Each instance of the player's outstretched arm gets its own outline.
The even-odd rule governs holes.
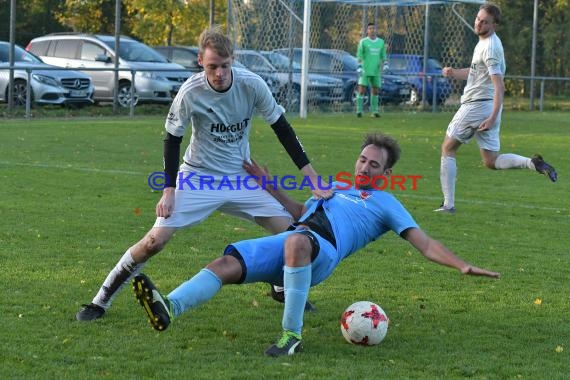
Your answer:
[[[460,80],[467,80],[469,74],[470,68],[460,68],[444,67],[442,70],[442,76],[450,78]]]
[[[311,192],[315,198],[320,199],[320,198],[327,199],[331,198],[333,195],[332,185],[330,185],[319,176],[314,169],[310,163],[306,165],[301,169],[304,176],[309,178],[311,182],[312,186]]]
[[[304,204],[297,201],[287,195],[287,194],[277,187],[273,186],[273,182],[269,181],[262,182],[262,177],[271,177],[267,166],[261,167],[256,161],[252,159],[251,162],[243,161],[243,168],[252,176],[256,177],[258,185],[263,186],[265,190],[269,192],[276,200],[280,202],[293,217],[297,222],[306,210],[306,208]]]
[[[317,198],[322,198],[327,199],[332,197],[333,193],[326,182],[319,181],[319,177],[310,162],[304,149],[291,126],[283,114],[281,115],[277,121],[273,124],[271,126],[281,143],[295,164],[311,182],[313,195]]]
[[[441,265],[452,267],[457,269],[463,274],[485,276],[495,278],[500,278],[500,273],[491,271],[471,265],[460,258],[453,253],[440,242],[430,237],[422,230],[418,228],[410,228],[403,233],[403,237],[428,259]]]

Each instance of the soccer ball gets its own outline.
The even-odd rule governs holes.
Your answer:
[[[374,303],[369,301],[360,301],[352,304],[342,313],[340,324],[342,334],[347,341],[352,344],[370,346],[379,344],[384,338],[387,332],[389,321],[388,317],[381,307]]]

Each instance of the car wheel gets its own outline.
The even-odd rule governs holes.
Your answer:
[[[129,82],[123,82],[119,84],[118,95],[118,102],[121,107],[125,107],[126,108],[130,107],[132,101],[134,106],[136,106],[138,102],[138,99],[135,95],[134,99],[135,100],[131,99],[131,83]]]
[[[14,81],[13,94],[13,102],[15,106],[24,106],[26,105],[27,95],[27,82],[21,79],[18,79]],[[33,96],[32,94],[31,100],[33,100]]]

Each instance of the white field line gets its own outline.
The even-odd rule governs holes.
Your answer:
[[[17,163],[6,161],[0,161],[0,165],[9,166],[23,166],[35,168],[57,169],[64,170],[73,170],[83,172],[93,172],[105,174],[141,175],[147,176],[152,173],[147,173],[123,170],[116,170],[89,168],[75,167],[71,165],[59,165],[36,163]],[[567,212],[566,208],[560,207],[546,207],[529,204],[498,202],[483,201],[470,199],[464,199],[458,203],[474,204],[491,207],[530,209],[550,211]],[[416,194],[409,192],[404,193],[392,192],[396,197],[434,201],[434,210],[438,205],[442,198],[441,196],[431,196]]]
[[[150,175],[150,173],[145,173],[132,171],[122,170],[113,170],[103,169],[89,168],[75,167],[71,165],[59,165],[36,163],[17,163],[5,161],[0,161],[0,165],[11,166],[23,166],[35,168],[57,169],[64,170],[72,170],[84,172],[94,172],[106,174],[115,174],[138,175]]]

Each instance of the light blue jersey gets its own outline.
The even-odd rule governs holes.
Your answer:
[[[391,230],[400,235],[406,229],[419,227],[408,212],[396,198],[390,194],[379,190],[358,190],[351,188],[344,190],[335,190],[333,197],[327,200],[317,200],[311,199],[306,202],[308,210],[300,219],[301,225],[321,204],[335,234],[336,247],[313,230],[312,235],[316,240],[315,247],[319,248],[310,265],[302,267],[287,267],[284,261],[284,245],[289,236],[296,233],[306,233],[306,227],[298,226],[296,230],[288,231],[275,235],[233,243],[227,247],[224,253],[238,258],[243,266],[243,277],[237,282],[242,283],[264,282],[275,285],[285,285],[286,300],[282,324],[284,329],[301,334],[303,310],[308,295],[309,287],[317,285],[329,277],[341,261],[364,246]],[[181,285],[167,296],[174,307],[174,315],[178,315],[188,309],[199,305],[214,296],[222,286],[220,279],[208,269],[204,269],[190,280]]]
[[[306,203],[308,210],[299,220],[300,224],[312,214],[321,204],[324,210],[333,230],[337,248],[317,233],[313,232],[318,241],[320,249],[312,265],[311,287],[323,281],[331,274],[341,261],[369,243],[391,230],[399,235],[407,229],[419,227],[416,222],[400,202],[392,194],[377,190],[357,190],[353,188],[343,190],[335,190],[333,197],[327,200],[319,200],[309,199]],[[229,254],[235,249],[240,255],[245,266],[245,272],[244,283],[258,282],[266,282],[280,286],[283,282],[284,244],[289,235],[303,231],[303,228],[295,231],[287,231],[276,235],[233,243],[227,247],[225,253]]]
[[[399,235],[408,228],[418,226],[411,215],[395,197],[389,193],[377,190],[357,190],[352,187],[346,190],[335,190],[333,197],[321,203],[332,226],[336,242],[339,262],[361,248],[378,238],[385,233],[391,230]],[[302,221],[315,210],[319,202],[311,199],[305,203],[309,210],[299,221]],[[333,188],[336,188],[337,183],[333,183]]]

